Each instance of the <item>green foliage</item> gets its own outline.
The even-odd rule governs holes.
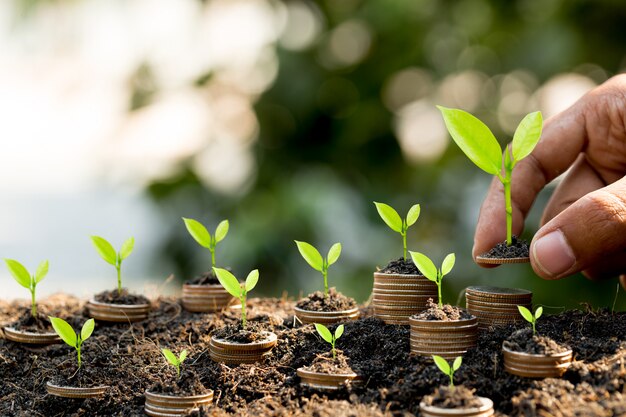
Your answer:
[[[541,306],[537,308],[533,314],[530,310],[523,306],[517,306],[518,309],[523,318],[530,323],[531,323],[533,331],[533,335],[537,334],[536,333],[536,322],[541,316],[543,312],[543,308]]]
[[[335,330],[334,334],[325,326],[322,324],[314,323],[315,327],[318,333],[327,343],[331,344],[331,351],[334,359],[336,356],[336,352],[335,345],[337,340],[343,335],[344,331],[344,325],[339,325]]]
[[[214,267],[213,269],[219,281],[226,291],[241,302],[242,312],[242,325],[244,329],[246,325],[246,301],[248,292],[255,288],[258,282],[259,277],[259,273],[258,269],[251,271],[248,275],[243,286],[231,272],[225,269]]]
[[[453,377],[455,372],[459,369],[462,363],[462,356],[456,357],[451,366],[444,358],[437,355],[432,355],[433,359],[436,365],[442,373],[446,374],[450,379],[450,386],[453,387],[454,385]]]
[[[208,231],[204,225],[196,220],[188,218],[182,218],[190,235],[195,239],[197,243],[210,250],[212,263],[211,265],[213,269],[216,265],[215,260],[215,254],[217,243],[221,242],[227,235],[229,230],[229,220],[222,220],[218,225],[213,236]]]
[[[94,319],[88,319],[83,325],[80,334],[77,334],[69,324],[65,320],[54,317],[49,317],[52,325],[55,331],[64,342],[68,345],[75,348],[77,352],[77,357],[78,367],[80,368],[82,364],[81,357],[81,349],[83,342],[91,336],[95,327],[95,323]]]
[[[455,254],[451,253],[446,256],[443,261],[440,269],[438,269],[430,259],[425,255],[419,252],[415,252],[411,251],[410,253],[413,261],[415,264],[426,278],[436,283],[438,287],[438,293],[439,307],[443,307],[442,298],[442,293],[441,289],[443,277],[451,271],[455,263]]]
[[[184,362],[187,357],[188,351],[183,349],[178,358],[170,349],[162,348],[161,351],[163,355],[170,364],[176,368],[178,378],[180,378],[181,368],[182,363]]]
[[[113,246],[104,238],[97,236],[91,236],[91,240],[93,245],[103,260],[112,265],[116,268],[118,287],[118,294],[121,295],[122,289],[122,282],[121,273],[122,261],[128,257],[133,252],[135,241],[133,237],[128,238],[123,244],[119,252],[116,252]]]
[[[329,291],[328,286],[328,272],[329,266],[335,263],[339,258],[341,253],[342,247],[340,243],[333,244],[329,250],[326,258],[323,258],[319,251],[309,243],[300,241],[295,241],[296,244],[300,253],[307,263],[314,269],[321,272],[323,277],[325,295],[327,296]]]
[[[420,205],[416,204],[412,206],[407,214],[406,219],[402,219],[396,210],[390,206],[384,203],[374,202],[375,205],[380,216],[387,225],[393,230],[401,234],[403,241],[403,256],[406,261],[407,249],[406,237],[408,228],[414,224],[415,224],[419,217],[420,213]]]
[[[447,129],[455,142],[471,161],[484,171],[497,177],[504,185],[507,234],[507,244],[512,244],[512,217],[511,194],[511,181],[513,169],[518,162],[530,154],[540,139],[543,121],[541,112],[534,112],[525,116],[518,126],[511,144],[506,146],[503,159],[503,152],[497,140],[489,128],[476,117],[462,110],[446,108],[441,106],[437,106],[443,116]]]
[[[46,260],[40,263],[34,275],[31,275],[25,267],[18,261],[10,259],[5,259],[5,262],[9,271],[17,283],[30,291],[31,295],[31,313],[32,317],[37,317],[36,294],[36,286],[44,279],[48,272],[49,268],[49,262]]]

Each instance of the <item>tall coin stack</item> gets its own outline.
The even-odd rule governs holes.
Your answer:
[[[466,288],[466,308],[468,312],[478,318],[478,324],[480,329],[485,329],[494,326],[499,326],[524,322],[523,318],[519,312],[517,306],[520,305],[530,309],[532,308],[532,292],[523,289],[507,288],[503,288],[488,286],[471,286]]]
[[[437,285],[422,275],[406,274],[390,274],[375,272],[372,305],[374,309],[374,316],[383,320],[386,324],[409,325],[409,317],[426,309],[427,299],[432,298],[434,302],[438,302],[437,289]]]

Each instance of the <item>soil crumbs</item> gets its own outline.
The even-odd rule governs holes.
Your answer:
[[[447,386],[443,386],[436,389],[433,394],[424,397],[423,402],[427,405],[449,409],[453,409],[458,408],[462,409],[473,408],[478,408],[482,406],[482,403],[478,397],[474,394],[474,390],[461,385],[453,387]]]
[[[327,352],[316,356],[310,366],[305,366],[304,368],[309,371],[328,374],[351,374],[355,371],[349,366],[348,359],[343,353],[343,351],[336,349],[336,355],[333,359],[332,352]]]
[[[490,250],[480,255],[482,257],[487,258],[498,259],[521,258],[525,258],[529,257],[529,244],[524,240],[520,239],[515,236],[512,236],[512,244],[508,246],[506,240],[499,243]]]
[[[125,288],[123,288],[120,294],[117,289],[103,292],[99,293],[94,296],[94,299],[99,302],[122,305],[131,305],[150,304],[150,302],[145,296],[132,294]]]
[[[335,393],[319,393],[300,386],[296,371],[299,367],[310,366],[319,355],[327,354],[330,346],[318,336],[313,325],[299,325],[292,317],[293,302],[279,299],[248,299],[250,322],[260,324],[277,334],[279,342],[263,364],[229,366],[213,362],[207,352],[211,333],[227,325],[236,326],[240,319],[240,312],[228,311],[222,314],[193,314],[183,310],[177,298],[159,298],[153,302],[154,307],[149,320],[136,323],[105,324],[97,322],[94,334],[82,345],[83,369],[95,371],[98,383],[111,386],[106,395],[98,399],[77,400],[57,398],[46,394],[46,382],[75,368],[76,354],[74,349],[63,344],[29,348],[0,338],[0,416],[143,416],[144,390],[171,379],[172,368],[161,355],[160,348],[190,351],[182,369],[195,372],[203,386],[215,390],[215,402],[195,415],[228,416],[360,416],[370,417],[391,416],[406,417],[419,415],[419,402],[437,387],[448,384],[448,377],[440,372],[429,358],[409,354],[409,327],[388,325],[373,317],[346,322],[344,335],[336,342],[352,371],[364,377],[363,385],[351,385]],[[539,333],[573,349],[575,360],[562,379],[533,380],[510,375],[503,370],[501,350],[502,342],[522,326],[508,326],[480,332],[477,347],[464,354],[463,365],[455,374],[455,383],[474,390],[476,395],[492,399],[498,414],[518,417],[538,415],[573,416],[593,416],[624,415],[626,406],[626,313],[612,314],[608,311],[570,311],[543,318],[538,325]],[[66,318],[76,330],[87,318],[83,300],[60,295],[39,301],[40,306],[53,315]],[[0,302],[0,326],[14,322],[28,306],[26,302]]]
[[[47,315],[40,311],[38,311],[36,316],[33,317],[29,308],[23,310],[22,314],[12,323],[8,323],[8,327],[12,327],[19,331],[37,333],[41,334],[44,333],[54,333],[54,330]]]
[[[192,370],[184,369],[184,364],[179,378],[175,372],[174,372],[162,381],[158,382],[149,388],[149,391],[156,394],[183,396],[201,395],[209,392],[202,383],[196,372]]]
[[[321,291],[317,291],[300,300],[296,305],[299,308],[310,311],[341,311],[356,308],[357,304],[355,300],[344,295],[337,291],[335,287],[331,287],[327,296]]]
[[[427,309],[412,317],[420,320],[439,321],[444,321],[467,320],[473,317],[473,316],[460,307],[443,304],[441,308],[431,297],[427,302]]]
[[[396,260],[393,260],[388,263],[387,266],[379,271],[377,272],[391,274],[422,275],[421,271],[418,268],[410,258],[405,259],[401,257]]]
[[[550,355],[566,352],[570,348],[560,345],[556,342],[548,337],[537,335],[538,334],[533,335],[532,329],[527,328],[516,331],[502,344],[511,351],[533,354]]]
[[[259,323],[252,322],[254,323],[248,323],[245,329],[240,322],[234,325],[228,325],[213,332],[213,336],[218,339],[223,340],[228,342],[246,344],[246,343],[261,342],[268,339],[267,335],[262,332],[266,329]]]
[[[221,285],[218,279],[213,270],[210,270],[191,280],[186,281],[185,284],[194,285]],[[231,269],[227,267],[226,269],[232,272]]]

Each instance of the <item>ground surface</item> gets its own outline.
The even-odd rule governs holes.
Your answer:
[[[292,310],[293,302],[273,299],[249,299],[249,312],[252,319],[277,333],[279,341],[267,363],[234,367],[217,364],[209,359],[208,344],[211,332],[227,324],[236,324],[238,312],[232,309],[223,315],[194,314],[184,311],[176,298],[156,300],[149,320],[135,324],[97,324],[94,335],[82,345],[84,366],[94,370],[96,376],[112,386],[107,396],[98,400],[67,400],[46,395],[44,383],[74,365],[74,350],[62,344],[43,348],[26,348],[0,338],[0,416],[7,416],[138,416],[143,415],[144,390],[170,377],[172,372],[159,353],[159,347],[167,347],[177,352],[185,348],[190,352],[185,366],[196,371],[205,387],[215,390],[215,404],[202,412],[203,415],[274,416],[417,416],[421,398],[447,382],[447,377],[439,372],[429,359],[409,355],[409,326],[387,326],[369,315],[367,307],[363,312],[364,318],[346,325],[344,335],[336,345],[346,356],[352,369],[365,376],[365,386],[354,386],[337,394],[325,395],[301,388],[295,371],[298,367],[311,364],[314,358],[328,350],[328,345],[319,338],[311,325],[303,326],[294,321]],[[493,399],[499,413],[514,416],[626,416],[626,313],[574,311],[540,318],[538,331],[572,347],[576,360],[563,378],[536,381],[510,376],[502,369],[501,342],[516,328],[512,327],[481,333],[477,347],[466,354],[454,381],[475,389],[477,394]],[[66,318],[77,328],[86,320],[83,304],[76,299],[64,296],[56,296],[40,302],[42,312]],[[0,324],[9,324],[22,312],[26,304],[0,302]]]

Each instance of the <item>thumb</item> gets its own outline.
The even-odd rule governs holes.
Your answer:
[[[626,177],[608,186],[585,195],[555,217],[537,232],[531,244],[531,263],[536,273],[546,279],[557,279],[586,269],[596,265],[600,265],[614,254],[622,252],[626,249]],[[622,273],[626,273],[626,258],[624,261]]]

